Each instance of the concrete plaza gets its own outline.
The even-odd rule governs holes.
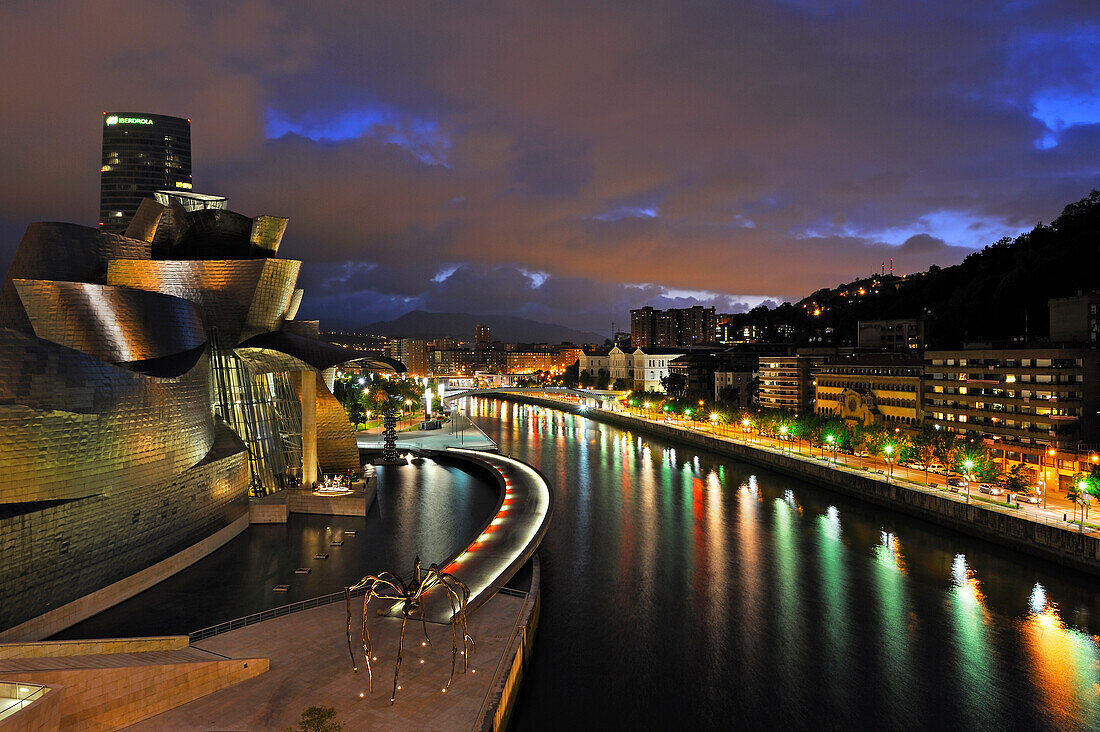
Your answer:
[[[346,730],[450,730],[474,728],[488,702],[490,687],[516,629],[524,598],[499,593],[469,617],[469,632],[476,644],[468,673],[462,674],[462,656],[458,656],[452,686],[443,693],[451,668],[451,630],[448,624],[428,623],[430,646],[421,646],[424,638],[420,621],[408,621],[396,704],[389,704],[401,619],[378,616],[374,609],[386,607],[375,599],[368,610],[368,627],[377,661],[373,661],[373,692],[369,692],[361,640],[362,598],[352,599],[353,644],[360,670],[354,674],[347,646],[345,604],[340,602],[258,623],[195,643],[193,647],[230,657],[269,657],[270,671],[136,724],[134,730],[279,730],[296,727],[302,711],[311,706],[333,707]]]

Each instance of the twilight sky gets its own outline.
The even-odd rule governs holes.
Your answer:
[[[228,195],[235,211],[291,217],[281,255],[302,259],[307,296],[299,317],[320,317],[327,326],[362,324],[417,309],[516,314],[603,332],[638,305],[711,304],[733,312],[769,299],[795,298],[878,269],[891,256],[899,273],[955,263],[972,249],[1029,228],[1100,185],[1100,2],[1017,0],[830,0],[462,2],[8,2],[0,8],[0,262],[4,270],[27,223],[37,220],[97,221],[102,110],[143,111],[192,117],[195,190]]]

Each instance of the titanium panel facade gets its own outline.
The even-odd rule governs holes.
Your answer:
[[[161,473],[152,484],[138,485],[123,478],[112,483],[110,491],[74,501],[16,507],[0,504],[0,546],[4,550],[0,568],[0,629],[8,628],[88,594],[150,566],[210,536],[248,513],[248,468],[245,447],[229,429],[219,425],[216,441],[199,462],[179,474]]]
[[[322,371],[343,363],[354,360],[374,369],[404,372],[404,366],[401,362],[375,354],[353,350],[283,330],[260,334],[241,343],[235,350],[238,355],[245,359],[256,372],[275,371],[295,371],[309,369]]]
[[[248,218],[219,207],[189,211],[172,199],[167,207],[150,200],[138,206],[125,236],[68,224],[42,223],[28,227],[0,293],[0,561],[0,631],[120,580],[204,539],[247,514],[247,497],[295,485],[303,478],[303,411],[317,412],[317,462],[327,472],[359,469],[358,449],[344,410],[327,389],[321,372],[340,362],[367,357],[374,367],[392,368],[393,362],[317,341],[316,322],[287,323],[302,299],[295,287],[301,263],[273,258],[288,222],[275,217]],[[291,369],[319,386],[305,411],[290,378]],[[166,259],[174,253],[198,259]],[[108,126],[144,123],[117,120]]]
[[[0,329],[0,475],[4,476],[0,505],[41,501],[65,500],[112,492],[124,486],[144,489],[194,466],[209,452],[214,440],[214,419],[210,407],[209,363],[205,355],[190,372],[178,378],[157,378],[141,375],[57,344],[5,328]]]
[[[110,263],[107,274],[108,284],[165,293],[194,302],[202,309],[208,327],[217,329],[220,344],[229,348],[256,334],[278,329],[282,314],[286,309],[301,263],[293,260],[261,259],[257,260],[165,261],[151,261],[119,259]]]
[[[195,304],[181,298],[136,289],[84,283],[18,279],[14,283],[35,333],[39,337],[115,364],[161,358],[202,347],[208,341],[201,312]]]
[[[106,283],[107,263],[114,259],[148,260],[151,255],[151,246],[148,242],[73,224],[52,222],[39,222],[28,226],[9,268],[3,287],[0,291],[0,325],[31,333],[31,327],[12,282],[13,278],[98,283]]]
[[[322,473],[335,474],[344,474],[347,470],[358,471],[361,467],[354,429],[350,423],[344,408],[328,389],[321,373],[317,373],[316,406],[317,432],[317,455],[318,465]]]
[[[286,218],[263,215],[254,218],[250,235],[250,242],[252,251],[255,255],[272,257],[276,255],[289,221],[290,220]]]

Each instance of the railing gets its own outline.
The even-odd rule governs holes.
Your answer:
[[[966,491],[955,492],[936,486],[929,486],[896,474],[891,478],[868,467],[860,468],[841,461],[829,461],[831,469],[860,475],[883,482],[901,485],[908,488],[936,495],[960,503],[969,503],[984,509],[1015,516],[1030,521],[1070,531],[1092,531],[1081,526],[1077,521],[1061,520],[1047,513],[1032,504],[1006,504],[981,498],[973,494],[968,502]],[[809,462],[817,463],[821,458],[809,455],[793,446],[771,445],[758,436],[755,440],[732,434],[724,435],[693,428],[691,423],[673,418],[660,419],[639,413],[612,411],[611,413],[642,421],[712,438]],[[710,423],[699,420],[699,427]]]
[[[1040,509],[1032,504],[1008,504],[983,498],[973,493],[968,501],[966,491],[955,492],[939,486],[930,486],[896,474],[892,477],[868,467],[859,468],[843,461],[834,462],[830,459],[809,455],[793,446],[783,447],[732,435],[723,435],[696,430],[681,420],[676,421],[668,420],[662,421],[651,419],[645,416],[619,412],[626,416],[669,427],[722,440],[816,464],[824,459],[832,469],[860,475],[890,484],[895,484],[935,495],[959,503],[968,503],[985,509],[1016,516],[1031,521],[1067,530],[1077,530],[1081,528],[1076,521],[1060,520],[1048,514],[1039,513]]]
[[[34,684],[21,684],[13,681],[10,685],[16,688],[16,695],[18,695],[20,687],[27,688],[34,687],[34,691],[29,691],[26,696],[16,698],[11,702],[0,708],[0,720],[1,720],[19,711],[29,704],[42,697],[49,689],[45,686]]]
[[[339,602],[345,598],[345,593],[342,591],[300,601],[251,614],[192,632],[188,636],[190,643],[194,643],[217,635],[271,619]],[[525,597],[527,593],[502,586],[497,592],[508,595]],[[366,591],[364,587],[351,592],[352,597],[362,597]],[[402,579],[410,583],[413,579],[411,575]]]
[[[515,655],[508,652],[512,645],[514,640],[522,629],[520,625],[524,615],[524,607],[522,604],[518,611],[511,630],[508,634],[503,651],[492,676],[478,713],[475,718],[474,731],[481,729],[480,723],[484,721],[496,687],[505,663],[514,661]],[[526,599],[529,593],[505,587],[498,588],[498,593]]]
[[[338,602],[344,599],[345,593],[341,591],[258,612],[189,633],[189,642],[194,643],[217,635],[271,619]],[[351,592],[353,597],[362,596],[365,592],[365,588]]]

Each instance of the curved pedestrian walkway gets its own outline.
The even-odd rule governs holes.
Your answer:
[[[502,490],[496,511],[472,542],[446,566],[445,570],[463,582],[470,590],[469,613],[478,608],[508,582],[536,550],[547,530],[552,514],[552,501],[548,483],[536,469],[518,460],[497,454],[452,447],[439,453],[478,463],[490,470],[497,478]],[[448,622],[453,613],[444,589],[437,587],[425,594],[424,606],[426,619],[436,622]]]

